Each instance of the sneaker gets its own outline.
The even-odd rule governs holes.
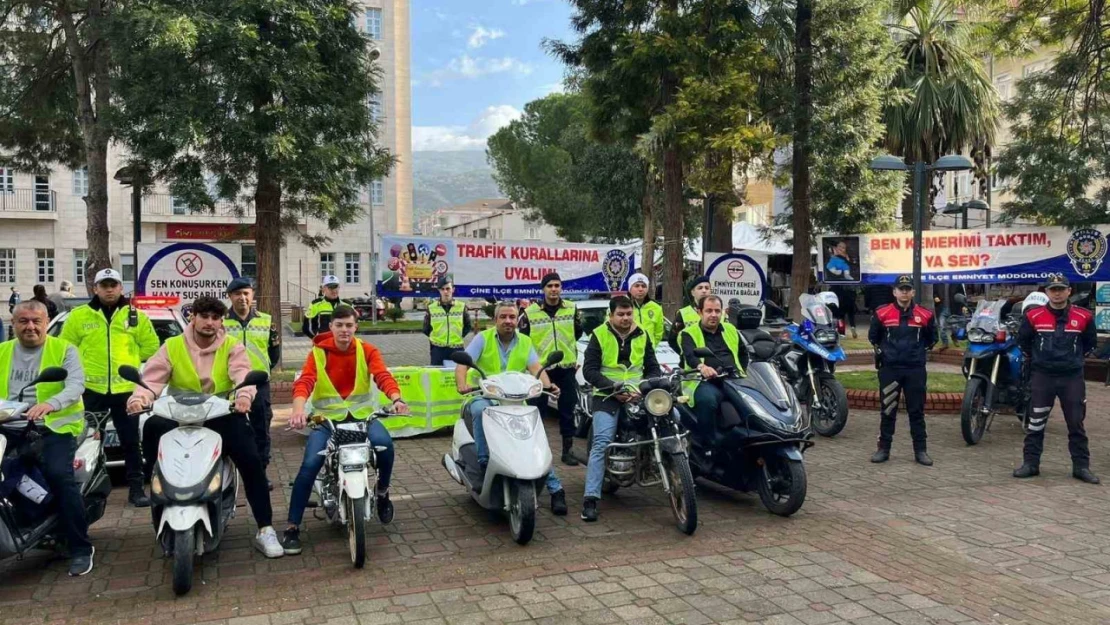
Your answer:
[[[582,512],[580,518],[586,522],[593,522],[597,521],[599,517],[598,500],[596,497],[588,497],[584,499]]]
[[[268,558],[279,558],[283,556],[285,552],[277,536],[276,532],[272,526],[268,526],[260,529],[254,540],[254,546]]]
[[[382,524],[387,524],[392,522],[394,517],[394,507],[391,501],[390,501],[388,492],[377,495],[376,503],[378,518]]]
[[[888,461],[890,456],[890,450],[888,449],[880,448],[872,455],[871,460],[872,463],[882,463]]]
[[[70,561],[69,571],[68,572],[69,576],[82,576],[87,574],[93,569],[93,559],[95,552],[95,547],[93,547],[90,553],[86,555],[75,556]]]
[[[551,509],[553,514],[557,516],[565,516],[568,512],[568,507],[566,503],[565,492],[562,489],[551,494]]]
[[[283,550],[286,555],[298,555],[302,553],[302,545],[299,539],[299,528],[287,528],[283,533],[282,544]]]

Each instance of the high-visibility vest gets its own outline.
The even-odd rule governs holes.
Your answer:
[[[54,432],[61,434],[77,435],[81,433],[84,427],[84,408],[83,401],[79,399],[75,403],[56,411],[47,414],[44,418],[45,425]],[[43,345],[39,371],[52,367],[63,367],[69,343],[58,338],[47,336],[45,344]],[[0,400],[7,400],[10,392],[8,384],[16,339],[0,343]],[[54,383],[40,383],[35,386],[36,403],[44,403],[64,390],[65,381]]]
[[[271,366],[268,350],[272,320],[269,314],[258,312],[244,326],[238,319],[225,318],[224,325],[228,335],[235,338],[244,344],[251,362],[252,370],[269,373]]]
[[[316,364],[317,380],[311,398],[314,413],[333,421],[343,421],[350,415],[359,420],[368,420],[379,407],[379,392],[368,369],[363,342],[354,338],[356,364],[355,385],[351,393],[345,398],[340,395],[327,373],[327,352],[319,347],[313,347],[312,354]]]
[[[654,301],[647,301],[641,306],[634,305],[634,312],[637,325],[642,328],[651,340],[653,345],[657,345],[661,342],[664,331],[664,312],[662,306],[658,303]]]
[[[458,302],[452,304],[450,311],[444,309],[440,301],[436,300],[427,306],[430,318],[431,332],[429,339],[432,345],[439,347],[463,347],[463,319],[465,312],[465,306]]]
[[[700,321],[700,314],[694,306],[690,305],[679,310],[680,318],[684,326],[688,327],[692,325],[697,325]]]
[[[205,393],[198,373],[194,364],[188,347],[183,336],[168,338],[164,345],[172,369],[168,385],[173,389],[198,393]],[[217,349],[213,363],[211,377],[213,384],[212,395],[226,395],[234,389],[235,385],[229,375],[229,362],[231,350],[239,341],[233,337],[225,335],[223,342]]]
[[[731,323],[723,322],[720,327],[726,344],[733,356],[734,365],[739,375],[745,375],[739,358],[740,340],[739,331]],[[687,334],[691,336],[696,347],[701,348],[705,347],[705,336],[699,322],[685,327],[681,334]],[[700,382],[696,380],[689,380],[682,383],[684,394],[688,396],[688,406],[693,407],[694,403],[694,392]]]
[[[320,298],[312,301],[309,308],[304,315],[311,319],[321,315],[328,315],[330,320],[331,314],[335,308],[341,305],[350,305],[349,303],[338,299],[334,305],[325,298]]]
[[[575,323],[576,307],[572,302],[563,301],[554,318],[547,315],[539,304],[534,303],[525,310],[529,326],[529,335],[541,361],[545,361],[546,357],[558,349],[563,352],[563,359],[557,364],[561,367],[575,366],[577,359],[577,344],[574,327]]]
[[[128,365],[137,368],[159,349],[159,339],[148,317],[141,311],[136,311],[138,323],[134,328],[128,326],[129,307],[120,307],[113,314],[110,324],[101,310],[82,305],[71,311],[65,320],[60,338],[76,346],[85,372],[85,385],[87,389],[100,394],[119,394],[132,392],[136,386],[118,375],[119,366]]]
[[[491,328],[482,332],[484,343],[482,352],[475,364],[488,376],[498,374],[505,371],[514,372],[528,372],[528,358],[534,343],[530,337],[517,333],[516,338],[517,342],[508,356],[505,368],[501,365],[500,344],[496,328]]]
[[[610,380],[620,385],[630,384],[637,386],[643,377],[644,371],[644,358],[648,341],[646,333],[642,331],[634,337],[627,339],[632,341],[628,367],[621,365],[618,360],[621,344],[606,323],[593,330],[593,335],[598,341],[602,353],[601,374]],[[612,395],[615,389],[596,389],[593,394],[600,396]]]

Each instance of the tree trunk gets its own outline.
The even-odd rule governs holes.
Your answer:
[[[256,221],[255,226],[257,265],[257,306],[260,311],[270,314],[274,319],[280,336],[283,325],[281,314],[280,254],[283,241],[282,228],[276,224],[282,224],[281,205],[282,188],[273,167],[266,161],[260,161],[258,171],[255,198]]]
[[[665,201],[664,209],[664,270],[663,277],[665,314],[671,318],[682,305],[685,290],[683,280],[683,266],[685,246],[684,230],[685,203],[683,197],[683,178],[682,165],[677,148],[669,144],[663,150],[663,189]]]
[[[730,202],[719,196],[714,199],[713,235],[709,245],[709,250],[713,252],[730,253],[733,249],[732,240],[733,208]]]
[[[641,270],[649,278],[649,294],[654,295],[655,279],[654,263],[656,230],[653,209],[656,186],[653,175],[649,168],[645,166],[644,171],[645,178],[644,193],[641,199],[642,218],[643,222]]]
[[[810,137],[812,106],[812,71],[813,67],[811,29],[812,9],[811,0],[798,0],[796,7],[795,24],[795,86],[796,102],[794,112],[794,138],[792,160],[792,215],[794,256],[792,266],[789,317],[800,320],[799,296],[807,292],[812,274],[811,247],[810,166]]]

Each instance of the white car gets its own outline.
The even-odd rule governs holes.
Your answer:
[[[577,344],[577,358],[578,366],[577,379],[580,387],[586,384],[582,374],[582,368],[585,353],[593,330],[605,322],[609,311],[609,300],[596,299],[575,301],[582,320],[583,334]],[[658,345],[654,346],[656,357],[663,372],[668,373],[675,369],[680,367],[680,355],[672,349],[666,340],[666,335],[669,330],[670,320],[665,320],[664,340]]]

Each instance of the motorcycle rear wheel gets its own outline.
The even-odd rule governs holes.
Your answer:
[[[694,479],[690,467],[688,457],[681,453],[666,453],[663,458],[664,467],[666,471],[671,490],[669,497],[672,509],[678,528],[687,535],[691,535],[696,531],[698,521],[696,496]]]
[[[354,568],[361,569],[365,565],[366,549],[365,522],[367,499],[366,495],[356,499],[347,499],[347,526],[349,549]]]
[[[818,377],[818,383],[822,408],[819,412],[810,408],[813,430],[821,436],[832,437],[840,433],[846,425],[849,412],[846,392],[842,384],[831,375],[823,374]]]
[[[527,544],[532,538],[535,526],[536,506],[536,497],[535,484],[529,481],[514,480],[510,486],[509,516],[511,533],[514,541],[521,545]]]
[[[179,596],[186,594],[191,590],[193,579],[196,532],[196,527],[186,530],[174,532],[174,556],[172,585],[175,594]]]
[[[973,377],[968,379],[961,408],[961,433],[967,445],[976,445],[982,438],[989,418],[989,414],[984,414],[983,407],[986,401],[987,385],[983,378]]]
[[[758,483],[758,492],[763,505],[775,515],[789,517],[802,507],[807,493],[807,478],[803,462],[779,456],[768,456],[764,460]]]

